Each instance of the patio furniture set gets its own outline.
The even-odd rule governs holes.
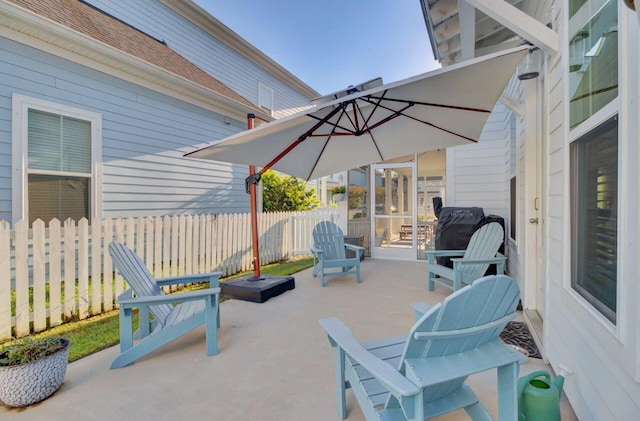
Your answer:
[[[407,334],[360,344],[346,325],[336,318],[326,318],[318,321],[326,331],[334,353],[338,413],[346,419],[346,389],[351,388],[366,418],[392,420],[422,419],[462,408],[474,419],[492,419],[465,381],[470,374],[497,368],[500,419],[517,419],[516,389],[519,365],[526,358],[503,343],[498,336],[507,323],[516,317],[515,310],[519,300],[519,289],[515,282],[505,275],[487,276],[474,281],[470,276],[484,271],[490,262],[504,264],[504,258],[496,255],[503,227],[493,223],[484,226],[474,235],[466,251],[456,252],[453,269],[438,266],[433,258],[444,252],[429,252],[429,281],[436,274],[450,277],[451,283],[438,282],[455,291],[441,303],[431,307],[425,304],[416,304],[416,322]],[[119,296],[121,352],[110,368],[124,367],[201,325],[205,325],[207,355],[215,355],[218,351],[220,272],[155,280],[142,260],[126,246],[115,242],[108,246],[114,265],[132,288]],[[318,223],[313,232],[314,277],[320,274],[322,287],[326,276],[354,274],[360,284],[360,255],[364,248],[344,243],[342,230],[330,221]],[[177,283],[209,281],[209,288],[166,296],[161,287]],[[140,328],[133,333],[132,313],[134,308],[139,308]],[[347,258],[344,253],[347,248],[355,252],[355,257]],[[462,283],[471,285],[461,289]]]

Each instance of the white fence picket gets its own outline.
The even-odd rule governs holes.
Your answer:
[[[28,248],[28,238],[27,221],[21,220],[15,224],[15,296],[16,319],[15,326],[17,337],[28,335],[30,332],[29,322],[30,322],[29,297],[28,257],[29,253]]]
[[[88,228],[88,222],[86,218],[82,218],[78,223],[78,277],[78,294],[79,316],[80,319],[84,319],[88,317],[89,303],[89,285],[88,281],[89,255],[88,245],[89,241]]]
[[[102,285],[102,258],[103,254],[102,239],[102,219],[93,218],[91,222],[91,234],[90,238],[91,250],[91,302],[91,315],[96,315],[102,313],[103,290]]]
[[[64,309],[64,314],[66,319],[71,318],[77,309],[76,292],[75,288],[76,282],[76,229],[74,221],[68,218],[64,223]]]
[[[32,261],[33,273],[32,283],[33,289],[32,295],[33,299],[33,328],[35,332],[40,332],[46,329],[46,318],[47,314],[46,303],[46,284],[45,273],[46,267],[45,254],[45,222],[39,219],[33,223],[32,229],[33,237],[32,243],[33,263]]]
[[[114,290],[114,284],[113,267],[110,255],[108,251],[108,246],[113,240],[113,220],[109,218],[104,220],[103,227],[104,232],[103,249],[103,289],[104,287],[103,295],[104,311],[107,312],[113,310],[114,296],[113,292]]]
[[[60,324],[62,320],[61,277],[61,266],[62,258],[61,254],[60,221],[57,219],[52,219],[49,223],[49,236],[48,240],[49,250],[49,276],[48,280],[49,286],[49,323],[52,327]]]

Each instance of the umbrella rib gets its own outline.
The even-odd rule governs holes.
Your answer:
[[[359,98],[373,104],[378,104],[372,100],[378,100],[378,103],[382,100],[393,102],[397,102],[409,104],[428,106],[466,111],[486,113],[491,113],[491,110],[488,110],[480,108],[469,107],[459,106],[444,104],[432,103],[419,101],[407,100],[391,98],[377,97],[369,95],[361,98]]]
[[[403,113],[403,111],[409,108],[415,104],[410,103],[404,108],[398,111],[386,106],[379,104],[379,107],[394,113],[386,118],[375,124],[371,128],[376,127],[383,123],[388,121],[401,115],[405,117],[448,133],[473,142],[477,144],[477,140],[452,131],[436,125],[432,123],[425,121],[419,119]],[[371,103],[375,103],[367,98],[361,98],[364,100]],[[407,102],[405,101],[397,101],[400,102]],[[474,110],[469,109],[470,111]]]

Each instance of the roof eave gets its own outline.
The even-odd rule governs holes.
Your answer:
[[[228,27],[190,0],[159,0],[164,4],[204,30],[253,62],[284,82],[289,86],[296,90],[308,98],[314,98],[320,96],[320,94],[293,74],[280,65],[261,51],[252,45]]]
[[[257,108],[249,107],[150,63],[108,45],[9,2],[0,1],[0,35],[18,42],[56,55],[91,68],[211,110],[235,119],[244,120],[248,113],[258,114],[270,120],[274,118],[263,113]]]

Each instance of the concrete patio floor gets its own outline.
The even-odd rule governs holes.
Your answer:
[[[0,420],[181,420],[340,420],[336,410],[332,350],[317,320],[336,315],[349,326],[359,340],[365,341],[408,332],[413,322],[413,313],[409,305],[416,302],[438,303],[451,292],[437,286],[435,293],[427,293],[425,263],[378,260],[365,260],[362,265],[362,283],[357,285],[353,276],[331,277],[324,289],[309,269],[295,275],[297,288],[262,304],[231,300],[221,303],[220,354],[206,358],[204,331],[201,327],[130,366],[110,371],[109,366],[118,353],[116,346],[70,364],[62,387],[53,396],[37,405],[22,409],[11,409],[0,404]],[[497,419],[497,389],[495,371],[471,376],[468,382],[493,417]],[[360,421],[364,418],[352,393],[347,391],[348,421]],[[542,360],[530,358],[521,368],[521,375],[540,369],[551,370]],[[577,419],[564,395],[562,401],[562,418],[566,421]],[[441,420],[463,420],[468,418],[462,410],[437,418]]]

